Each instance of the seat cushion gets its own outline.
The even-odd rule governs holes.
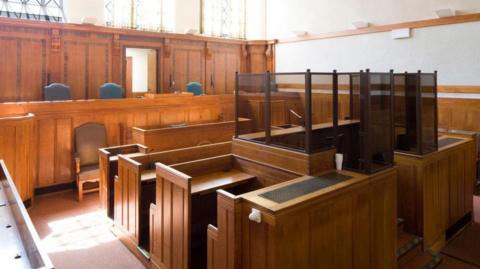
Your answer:
[[[79,182],[83,182],[90,181],[90,182],[99,181],[99,169],[98,165],[90,165],[88,166],[84,166],[80,168],[80,172],[78,176],[79,180]]]

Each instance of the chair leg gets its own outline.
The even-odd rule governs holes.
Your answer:
[[[81,202],[83,201],[83,184],[84,183],[80,182],[78,184],[78,201]]]

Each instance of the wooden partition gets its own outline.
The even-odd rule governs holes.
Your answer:
[[[399,196],[398,211],[399,216],[405,220],[405,230],[409,232],[423,237],[425,249],[439,250],[445,243],[446,230],[473,211],[473,195],[476,167],[476,141],[470,137],[463,137],[447,135],[443,138],[459,138],[460,140],[449,145],[440,147],[438,151],[422,156],[418,156],[399,153],[395,153],[395,160],[399,171],[398,198]]]
[[[63,101],[59,102],[35,102],[0,104],[0,117],[7,117],[34,113],[33,125],[34,129],[32,139],[35,143],[33,149],[26,159],[32,161],[32,183],[35,188],[44,187],[61,184],[71,184],[74,180],[74,170],[72,157],[74,149],[74,129],[84,123],[91,122],[104,124],[107,132],[108,146],[131,144],[131,126],[157,125],[164,126],[177,123],[206,122],[218,119],[220,113],[227,120],[233,120],[233,97],[228,95],[219,95],[217,96],[178,96],[153,99],[96,100]],[[18,141],[11,127],[9,132],[1,139],[8,139],[5,144],[0,145],[0,153],[3,149],[14,148],[12,141]],[[18,136],[21,132],[17,132],[18,139],[26,138],[26,136]]]
[[[159,162],[169,165],[186,162],[198,159],[202,159],[231,153],[231,142],[226,142],[201,146],[153,153],[139,154],[118,155],[118,175],[114,182],[114,209],[113,216],[115,228],[114,230],[130,250],[142,259],[146,259],[144,255],[149,252],[149,212],[150,204],[155,202],[155,163]],[[138,252],[137,246],[142,248],[145,252]]]
[[[29,113],[27,114],[22,114],[6,116],[0,116],[0,159],[3,159],[12,176],[13,180],[22,200],[25,201],[32,199],[33,197],[34,166],[35,164],[33,160],[36,151],[35,144],[35,130],[34,123],[36,118],[33,114]]]
[[[232,94],[235,86],[235,72],[263,72],[274,69],[274,41],[251,41],[216,38],[203,36],[150,32],[94,26],[0,18],[0,61],[9,63],[0,72],[0,102],[31,101],[43,100],[43,87],[52,82],[64,83],[70,86],[73,99],[87,99],[98,98],[100,86],[108,81],[122,85],[126,90],[125,48],[130,47],[139,47],[157,50],[157,68],[158,88],[153,90],[158,93],[166,93],[177,90],[184,91],[187,83],[193,81],[203,83],[205,94]],[[128,91],[127,96],[134,95]]]
[[[114,205],[114,182],[115,178],[118,174],[118,155],[122,154],[131,157],[140,156],[148,152],[148,148],[142,145],[136,144],[129,145],[123,145],[99,149],[99,169],[100,173],[99,190],[100,201],[101,207],[109,218],[113,219]]]
[[[219,190],[217,204],[217,226],[212,225],[208,226],[208,269],[259,268],[396,268],[396,173],[394,169],[390,169],[368,176],[342,171],[342,174],[349,175],[353,178],[334,186],[282,203],[275,203],[258,195],[309,179],[309,177],[303,177],[273,186],[236,196]],[[249,215],[252,209],[260,210],[261,217],[260,223],[250,220]]]
[[[132,142],[145,145],[153,151],[159,151],[170,150],[178,148],[183,148],[230,141],[235,134],[235,121],[227,121],[223,120],[223,116],[219,115],[220,117],[217,121],[198,124],[190,124],[184,123],[166,126],[157,126],[135,127],[132,128]],[[248,133],[251,132],[250,123],[250,119],[240,118],[238,128],[240,134]]]
[[[27,269],[36,268],[50,269],[54,268],[50,260],[45,251],[41,246],[41,242],[29,216],[13,180],[4,161],[0,159],[0,225],[1,227],[0,234],[2,249],[0,256],[0,263],[3,268],[23,268]]]

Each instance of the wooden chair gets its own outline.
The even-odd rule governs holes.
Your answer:
[[[98,183],[100,178],[99,173],[99,160],[98,149],[107,147],[106,130],[103,124],[93,123],[87,123],[80,126],[75,129],[75,152],[76,176],[76,180],[78,191],[78,201],[82,201],[84,193],[99,191],[99,186],[87,189],[84,189],[84,184],[89,182],[94,183]]]

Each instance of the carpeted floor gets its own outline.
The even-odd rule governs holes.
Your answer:
[[[84,201],[80,203],[75,200],[72,191],[35,197],[34,206],[29,209],[29,213],[42,241],[43,245],[48,253],[56,269],[111,269],[139,269],[144,267],[128,249],[110,232],[108,223],[99,210],[98,193],[85,195]]]
[[[473,265],[480,266],[480,224],[474,223],[465,228],[465,230],[463,231],[452,240],[447,245],[442,251],[442,253],[447,255],[458,259]]]

